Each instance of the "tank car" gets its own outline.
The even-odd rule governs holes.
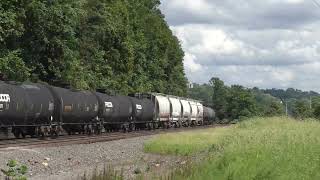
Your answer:
[[[54,111],[54,119],[61,124],[63,128],[68,134],[81,133],[87,133],[89,134],[99,130],[98,126],[100,124],[98,116],[98,112],[99,104],[97,97],[92,92],[88,91],[80,91],[61,88],[58,87],[48,86],[54,98],[54,102],[55,106]]]
[[[203,105],[199,102],[197,102],[197,107],[198,111],[197,118],[197,124],[199,125],[203,125]]]
[[[170,116],[171,120],[170,118],[171,125],[173,125],[175,127],[181,127],[182,125],[182,107],[181,103],[179,99],[175,97],[169,96],[168,99],[169,97],[170,107]]]
[[[189,102],[187,100],[181,99],[180,101],[182,108],[182,122],[185,127],[188,127],[191,123],[191,108]]]
[[[154,102],[155,106],[155,119],[159,125],[160,127],[165,128],[169,128],[171,124],[170,119],[170,102],[166,95],[161,94],[157,94],[156,93],[152,94],[152,101]]]
[[[191,115],[190,119],[191,123],[190,125],[193,126],[197,125],[198,111],[198,109],[197,102],[193,101],[194,100],[189,100],[189,104],[191,108]]]
[[[111,96],[102,93],[96,92],[95,95],[97,96],[99,103],[99,119],[101,119],[103,123],[103,125],[106,131],[119,130],[129,131],[130,129],[134,129],[133,118],[133,111],[132,102],[130,97],[122,96]]]
[[[131,98],[133,110],[133,118],[135,126],[140,129],[146,128],[150,129],[157,128],[154,124],[153,117],[154,119],[154,105],[152,101],[148,99],[142,98],[144,99],[132,98]]]
[[[41,84],[27,83],[20,84],[16,83],[9,82],[0,82],[0,92],[1,96],[0,105],[0,126],[8,131],[9,128],[11,128],[12,132],[16,138],[23,137],[27,135],[35,136],[38,135],[43,135],[48,132],[51,127],[54,107],[54,103],[53,98],[49,90],[46,86]]]
[[[212,109],[208,107],[205,107],[204,105],[203,112],[203,120],[205,125],[213,124],[215,120],[215,111]]]

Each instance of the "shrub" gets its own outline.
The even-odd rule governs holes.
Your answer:
[[[26,176],[25,176],[28,170],[27,166],[19,163],[18,161],[14,160],[9,160],[7,164],[7,170],[1,169],[2,173],[6,176],[6,179],[22,180],[26,180],[27,179]]]

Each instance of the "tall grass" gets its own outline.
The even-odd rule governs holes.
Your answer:
[[[198,130],[191,132],[183,132],[172,134],[164,134],[160,135],[149,141],[144,145],[144,151],[148,152],[160,154],[164,154],[179,155],[186,156],[191,155],[195,153],[205,151],[211,147],[212,145],[217,143],[222,136],[230,130],[226,128],[220,128],[218,129],[202,130]]]
[[[149,152],[154,152],[174,154],[190,154],[205,150],[209,151],[207,159],[199,164],[189,166],[176,172],[172,175],[171,179],[235,179],[239,180],[256,179],[278,179],[299,180],[303,179],[308,180],[320,179],[320,123],[315,121],[310,120],[302,122],[286,118],[254,118],[227,129],[219,130],[208,130],[199,134],[202,134],[200,139],[197,132],[180,133],[176,135],[163,135],[147,143],[145,149]],[[200,147],[196,148],[193,142],[197,142],[199,139],[200,143]],[[211,139],[216,137],[216,141]],[[184,139],[183,135],[187,135]],[[206,132],[209,135],[205,136]],[[175,150],[168,150],[172,148]]]
[[[77,179],[84,180],[123,180],[124,178],[123,173],[115,170],[110,166],[105,166],[103,170],[104,171],[100,171],[96,169],[91,173],[89,175],[85,174],[81,177],[80,177]]]

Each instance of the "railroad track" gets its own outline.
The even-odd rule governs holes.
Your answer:
[[[112,141],[137,137],[159,134],[164,133],[169,133],[187,131],[203,129],[227,126],[225,125],[210,125],[208,126],[200,126],[192,128],[166,129],[159,129],[151,131],[144,130],[127,133],[116,132],[112,133],[106,133],[99,135],[94,135],[90,136],[86,135],[62,136],[54,139],[49,138],[47,139],[39,139],[35,138],[19,139],[4,140],[0,141],[0,151],[8,151],[14,149],[20,149],[18,148],[29,149],[43,147],[51,147],[64,146],[80,144],[88,144],[102,142]]]

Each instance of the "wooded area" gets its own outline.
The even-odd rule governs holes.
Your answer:
[[[187,80],[184,73],[183,62],[184,53],[178,39],[172,33],[159,8],[160,0],[71,0],[67,1],[61,0],[14,0],[14,1],[0,1],[0,73],[5,75],[7,80],[22,81],[43,82],[58,86],[65,84],[70,84],[72,88],[93,90],[100,89],[115,91],[120,94],[126,94],[140,92],[157,92],[181,96],[188,96],[202,101],[215,109],[220,119],[228,118],[235,119],[242,117],[280,115],[285,113],[285,102],[287,106],[289,115],[299,118],[314,117],[320,118],[320,101],[319,94],[315,92],[305,92],[290,88],[286,90],[271,89],[263,90],[256,88],[250,89],[237,85],[227,86],[218,78],[212,78],[208,84],[201,85],[195,84],[194,88],[187,90]]]
[[[77,89],[91,89],[102,88],[116,91],[122,94],[137,92],[158,92],[183,96],[187,93],[187,82],[184,71],[183,62],[184,53],[177,38],[172,33],[159,9],[160,0],[71,0],[28,0],[0,1],[0,72],[6,75],[8,80],[21,81],[29,80],[34,82],[40,81],[55,85],[66,83]]]
[[[248,88],[238,85],[227,86],[221,79],[214,77],[206,84],[193,84],[193,88],[188,89],[188,97],[201,100],[207,105],[212,107],[216,110],[217,116],[220,120],[225,119],[233,120],[246,117],[259,116],[277,116],[286,114],[286,106],[287,108],[288,116],[294,117],[299,119],[312,118],[320,119],[320,95],[316,92],[313,91],[307,92],[301,90],[290,88],[286,90],[278,89],[270,89]]]

